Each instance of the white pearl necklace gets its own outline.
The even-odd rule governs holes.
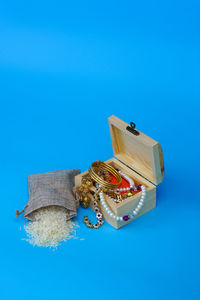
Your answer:
[[[121,188],[116,190],[119,192],[122,192],[129,191],[129,190],[134,188],[134,184],[135,185],[133,180],[127,176],[127,175],[120,171],[117,172],[120,174],[127,182],[128,180],[128,182],[130,186],[126,188]]]
[[[119,170],[118,172],[121,176],[122,177],[129,183],[129,187],[121,188],[117,188],[116,191],[120,193],[121,192],[127,192],[134,189],[135,185],[133,180],[125,174]],[[120,201],[117,199],[110,197],[115,203],[119,203]]]
[[[142,195],[136,208],[128,215],[120,217],[115,215],[114,214],[110,209],[106,203],[105,199],[104,198],[103,191],[102,191],[99,193],[100,201],[101,204],[108,215],[115,220],[120,221],[127,221],[129,219],[133,219],[139,212],[144,204],[144,202],[146,194],[146,190],[145,186],[141,185]]]
[[[117,188],[116,191],[118,192],[122,192],[129,191],[129,190],[134,188],[135,186],[134,181],[129,177],[125,174],[119,170],[118,172],[127,182],[128,180],[129,186],[130,187],[124,188]],[[96,184],[96,187],[99,188],[99,184]]]

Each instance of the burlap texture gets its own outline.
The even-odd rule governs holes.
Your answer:
[[[69,170],[61,170],[45,173],[29,175],[28,180],[29,196],[28,205],[24,212],[24,215],[27,219],[34,220],[34,211],[35,211],[43,207],[52,206],[60,206],[66,208],[67,212],[67,220],[77,215],[77,211],[78,203],[77,203],[73,192],[74,182],[74,177],[80,173],[80,170],[76,169],[71,169]]]

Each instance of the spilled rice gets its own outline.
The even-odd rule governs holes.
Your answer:
[[[55,206],[51,206],[49,207],[41,208],[34,213],[34,221],[28,221],[24,227],[28,238],[24,239],[31,244],[35,246],[35,245],[45,247],[57,248],[60,242],[76,237],[76,230],[78,226],[74,221],[70,220],[66,221],[67,213],[66,208]]]

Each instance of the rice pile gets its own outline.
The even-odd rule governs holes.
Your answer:
[[[45,247],[57,248],[61,241],[65,241],[76,236],[76,228],[79,226],[71,220],[66,220],[67,213],[66,209],[62,207],[54,206],[50,207],[46,207],[40,209],[34,213],[34,221],[28,221],[24,227],[28,237],[28,239],[24,239],[30,243],[30,244]]]

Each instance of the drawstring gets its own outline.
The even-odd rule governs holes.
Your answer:
[[[16,211],[16,217],[20,216],[28,206],[28,205],[29,204],[25,205],[23,209],[21,211],[17,210]]]

